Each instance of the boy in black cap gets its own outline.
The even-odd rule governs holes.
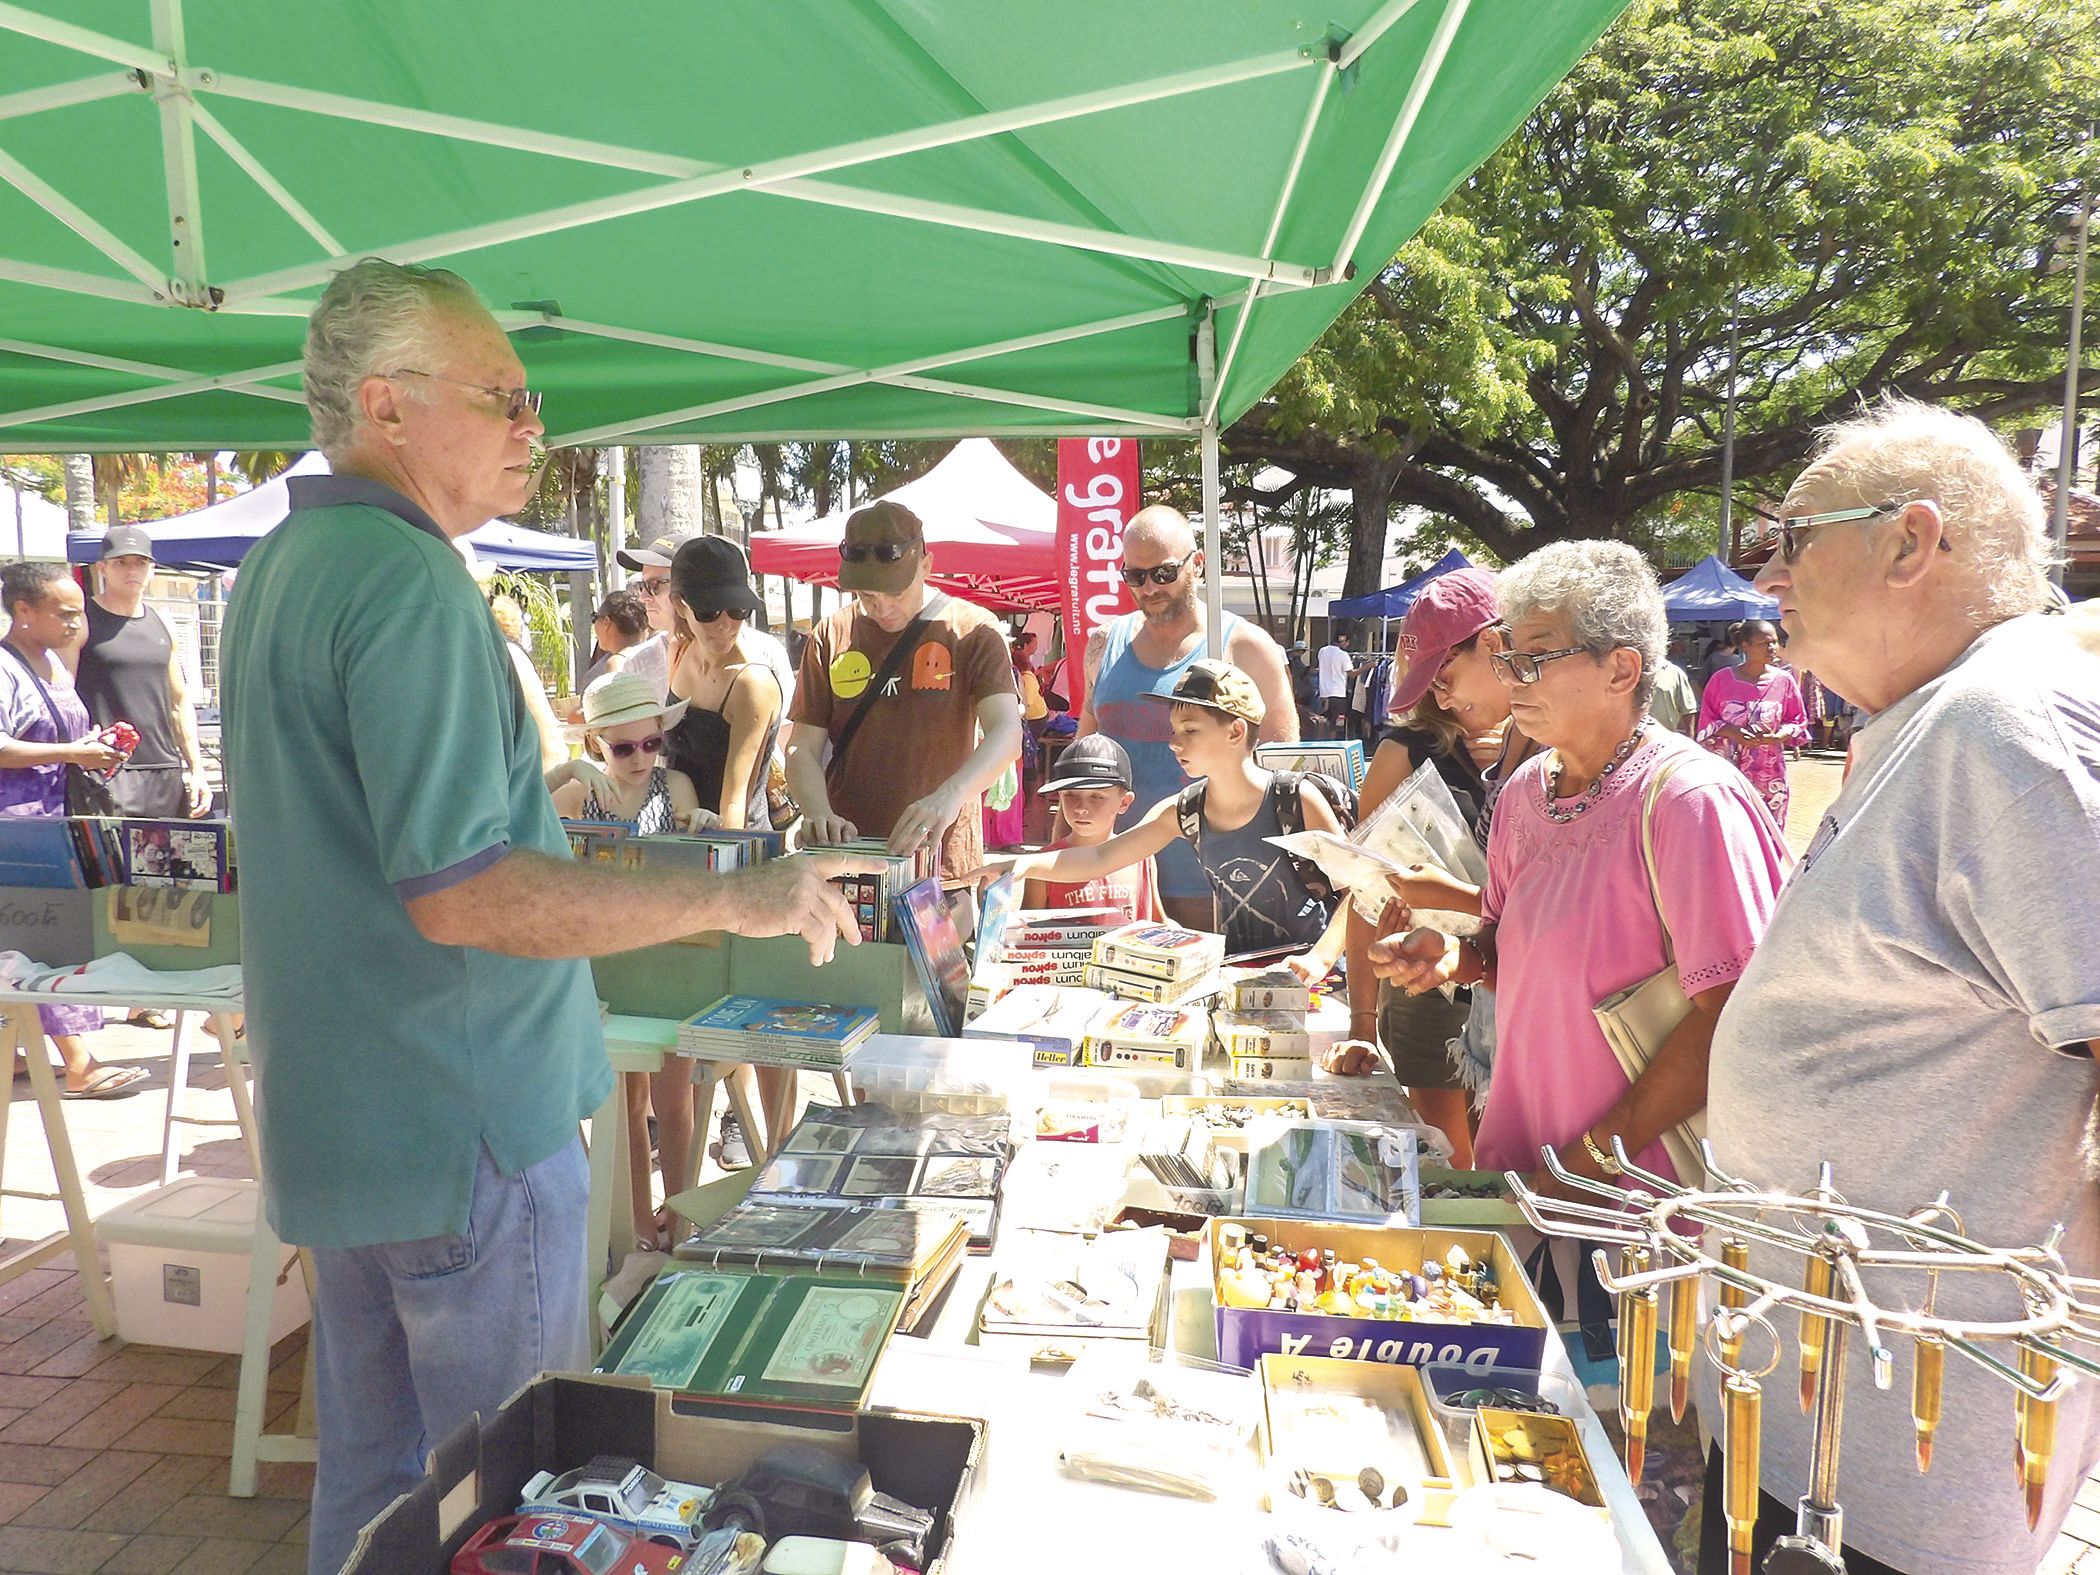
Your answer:
[[[1113,836],[1116,820],[1133,802],[1131,761],[1121,746],[1106,735],[1094,734],[1078,738],[1064,749],[1041,793],[1054,796],[1070,834],[1049,846],[1048,852],[1102,846]],[[1164,918],[1157,899],[1155,860],[1149,855],[1121,869],[1080,881],[1026,880],[1022,906],[1029,909],[1116,907],[1127,922],[1160,921]]]
[[[1152,856],[1186,834],[1214,891],[1217,929],[1225,936],[1227,956],[1310,951],[1311,957],[1292,960],[1311,977],[1324,976],[1340,951],[1342,925],[1331,925],[1332,901],[1308,887],[1289,854],[1266,839],[1300,828],[1346,834],[1341,819],[1313,779],[1281,777],[1255,765],[1253,750],[1266,705],[1248,674],[1221,659],[1192,662],[1168,695],[1151,697],[1170,706],[1171,748],[1192,786],[1160,802],[1128,830],[1096,846],[1030,854],[995,863],[1021,877],[1058,876],[1068,881],[1098,876]],[[1295,787],[1297,804],[1282,808],[1278,798]]]

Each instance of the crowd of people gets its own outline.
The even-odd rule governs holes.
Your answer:
[[[232,813],[241,848],[247,992],[262,1087],[267,1207],[281,1237],[313,1249],[319,1454],[310,1568],[333,1570],[365,1520],[413,1479],[428,1441],[538,1371],[582,1365],[583,1164],[576,1128],[610,1091],[588,958],[710,930],[803,936],[815,968],[859,934],[821,852],[716,877],[658,875],[570,859],[563,817],[658,829],[797,825],[804,846],[873,836],[899,852],[935,845],[949,874],[1011,870],[1034,906],[1099,905],[1224,933],[1231,954],[1281,957],[1346,997],[1352,1027],[1467,1166],[1601,1179],[1622,1174],[1616,1153],[1689,1183],[1702,1134],[1730,1174],[1798,1190],[1830,1159],[1851,1202],[1905,1214],[1951,1191],[1969,1235],[2013,1247],[2050,1235],[2074,1273],[2100,1274],[2100,1199],[2090,1162],[2100,1018],[2100,623],[2061,608],[2037,495],[2002,443],[1976,420],[1897,400],[1831,430],[1790,493],[1760,586],[1781,609],[1698,654],[1672,638],[1655,572],[1627,545],[1575,541],[1431,581],[1404,619],[1362,790],[1262,765],[1257,744],[1347,733],[1359,658],[1343,632],[1314,655],[1232,615],[1210,628],[1194,532],[1163,504],[1135,516],[1121,547],[1135,609],[1088,638],[1076,733],[1040,772],[1059,827],[1042,851],[986,853],[985,797],[1038,747],[1053,712],[1032,645],[929,582],[933,551],[910,511],[882,501],[853,512],[839,550],[843,604],[790,653],[766,632],[744,554],[721,537],[660,540],[621,556],[639,580],[596,608],[597,654],[555,750],[456,539],[522,502],[539,415],[508,337],[456,275],[366,260],[335,277],[308,328],[306,394],[334,474],[295,480],[292,516],[249,555],[222,636],[222,697]],[[1856,1369],[1847,1399],[1846,1559],[1856,1574],[2031,1570],[2100,1456],[2100,1405],[2082,1384],[2058,1408],[2058,1471],[2036,1526],[2003,1468],[2012,1416],[1987,1374],[1956,1364],[1930,1479],[1912,1474],[1909,1407]],[[119,564],[92,614],[64,572],[14,564],[0,578],[12,624],[0,664],[0,807],[63,814],[68,780],[116,763],[91,734],[95,695],[160,694],[167,711],[130,802],[201,812],[186,697]],[[1429,765],[1478,840],[1485,883],[1417,867],[1362,903],[1268,839],[1297,828],[1342,832]],[[1786,843],[1788,754],[1856,707],[1848,776],[1797,863]],[[702,1113],[679,1075],[628,1086],[635,1134],[653,1112],[665,1195],[693,1178]],[[1805,1418],[1767,1406],[1760,1550],[1790,1526],[1808,1455]],[[1549,1299],[1610,1349],[1602,1289],[1538,1259]],[[46,1020],[77,1092],[108,1086],[70,1022]],[[1633,993],[1669,1003],[1658,1032],[1620,1032]],[[794,1119],[791,1078],[758,1089],[769,1131]],[[84,625],[117,674],[68,673]],[[642,1245],[663,1245],[638,1135]],[[1714,1514],[1700,1568],[1727,1567]]]

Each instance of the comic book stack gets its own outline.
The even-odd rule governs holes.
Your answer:
[[[879,1013],[874,1007],[819,1004],[728,994],[682,1023],[677,1031],[677,1052],[701,1059],[824,1070],[839,1070],[879,1026]]]
[[[1295,974],[1281,967],[1268,970],[1227,969],[1212,1022],[1215,1038],[1230,1062],[1230,1076],[1237,1081],[1306,1081],[1312,1078],[1312,1039],[1307,1022],[1313,1003],[1312,989]]]
[[[1199,1001],[1217,991],[1224,944],[1222,935],[1141,921],[1114,929],[1097,939],[1083,982],[1125,1000],[1164,1006]]]

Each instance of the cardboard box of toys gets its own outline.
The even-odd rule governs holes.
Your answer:
[[[1478,1366],[1541,1366],[1550,1321],[1504,1237],[1496,1233],[1435,1228],[1358,1227],[1293,1220],[1238,1218],[1211,1222],[1209,1241],[1218,1360],[1228,1365],[1253,1369],[1265,1353],[1422,1366],[1432,1362]],[[1414,1273],[1428,1263],[1449,1264],[1455,1249],[1492,1276],[1499,1304],[1513,1321],[1463,1321],[1443,1316],[1382,1317],[1229,1305],[1219,1236],[1231,1227],[1299,1252],[1333,1250],[1338,1263],[1361,1265],[1372,1259],[1386,1270]]]
[[[779,1505],[764,1534],[769,1543],[840,1513],[849,1514],[866,1502],[865,1493],[839,1489],[807,1464],[819,1459],[865,1467],[865,1487],[932,1516],[923,1547],[926,1575],[943,1570],[958,1504],[964,1502],[981,1467],[986,1429],[981,1421],[872,1410],[842,1414],[776,1406],[686,1401],[623,1378],[548,1375],[527,1384],[490,1418],[472,1420],[431,1452],[426,1479],[383,1511],[362,1533],[343,1575],[447,1575],[453,1558],[482,1524],[517,1512],[526,1483],[538,1472],[568,1473],[602,1456],[626,1457],[672,1480],[716,1488],[743,1478],[761,1504]],[[799,1471],[778,1471],[768,1492],[758,1467],[783,1446],[799,1446]],[[853,1475],[833,1465],[842,1482]]]

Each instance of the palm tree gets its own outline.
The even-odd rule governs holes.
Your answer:
[[[149,468],[147,456],[136,453],[106,453],[92,456],[95,494],[102,500],[108,526],[113,528],[120,523],[120,500],[122,488],[130,483],[144,478]]]
[[[69,530],[91,530],[96,522],[96,483],[92,457],[85,454],[70,454],[62,456],[64,488]]]
[[[232,454],[231,468],[252,487],[262,484],[287,470],[300,456],[296,451],[237,451]]]

